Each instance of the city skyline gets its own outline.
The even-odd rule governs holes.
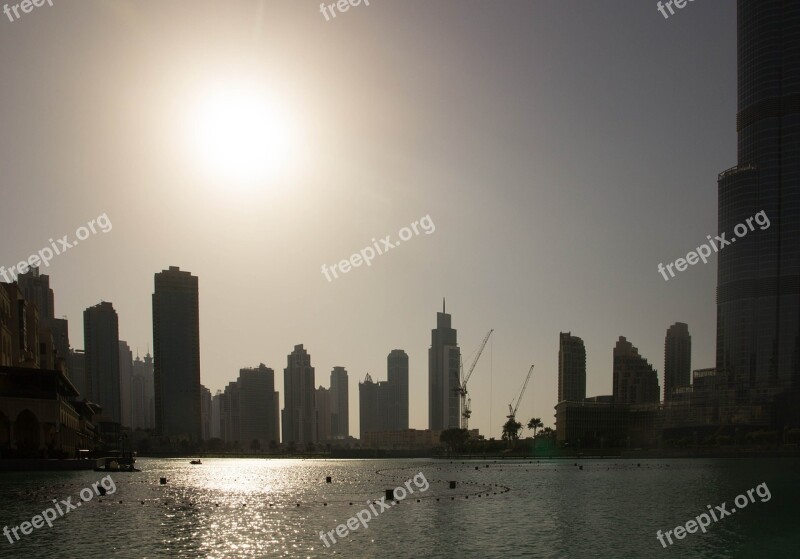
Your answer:
[[[353,379],[382,371],[387,351],[400,346],[408,352],[410,393],[427,391],[427,353],[432,313],[446,296],[465,356],[474,351],[489,328],[497,329],[469,384],[473,410],[470,425],[497,437],[504,413],[531,361],[536,363],[535,384],[520,406],[520,417],[538,416],[551,426],[557,395],[557,333],[571,331],[585,340],[587,356],[587,395],[612,392],[608,352],[620,335],[629,336],[662,376],[663,330],[678,320],[691,325],[695,368],[716,366],[716,259],[664,282],[655,266],[680,256],[716,231],[717,173],[736,164],[736,5],[698,3],[667,21],[648,3],[628,1],[616,5],[553,3],[514,4],[499,10],[488,4],[384,3],[329,21],[295,3],[269,5],[255,34],[256,7],[238,3],[221,12],[216,3],[199,0],[192,5],[199,27],[187,29],[184,10],[165,2],[156,19],[140,6],[83,5],[50,8],[52,16],[69,13],[71,25],[57,25],[42,13],[5,26],[0,38],[5,60],[1,119],[20,134],[0,139],[2,164],[19,206],[36,208],[38,220],[3,204],[2,265],[8,267],[105,211],[115,228],[77,245],[42,268],[57,295],[55,316],[70,318],[72,346],[83,349],[80,313],[100,300],[112,301],[120,316],[120,337],[141,354],[152,344],[151,274],[175,264],[201,278],[201,371],[203,384],[215,392],[236,377],[239,368],[262,362],[279,372],[284,355],[297,343],[306,344],[321,372],[345,365]],[[300,173],[248,188],[195,174],[197,160],[157,147],[181,131],[183,111],[207,85],[206,78],[266,82],[296,118],[303,145]],[[429,213],[437,228],[329,283],[320,273],[322,263],[332,264]],[[376,23],[392,45],[351,50],[355,36],[372,36]],[[392,56],[398,47],[409,55],[365,82],[363,69]],[[409,427],[427,428],[427,401],[411,398]],[[68,107],[57,126],[26,126],[57,105]],[[321,46],[350,54],[333,63],[308,54]],[[218,55],[198,60],[188,46],[200,41]],[[129,60],[124,72],[86,73],[86,68],[113,68],[115,60]],[[673,83],[694,83],[691,96],[674,96]],[[59,68],[58,72],[28,72],[42,63]],[[357,417],[356,393],[350,388],[350,417]],[[91,166],[83,164],[85,153],[104,154]],[[143,83],[155,84],[147,95],[135,95]],[[66,48],[47,49],[45,37]],[[313,27],[314,42],[298,30]],[[292,274],[274,274],[278,262]],[[407,95],[424,83],[413,103]],[[505,39],[474,41],[489,34]],[[282,374],[275,383],[283,399]]]

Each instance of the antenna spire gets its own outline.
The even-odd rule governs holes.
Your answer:
[[[445,311],[446,307],[445,299],[443,296],[443,314],[446,314],[446,309]]]

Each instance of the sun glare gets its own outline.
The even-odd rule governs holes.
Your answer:
[[[218,88],[201,96],[190,112],[190,145],[202,168],[227,184],[252,185],[273,177],[285,170],[291,159],[295,141],[293,125],[284,108],[261,89],[238,86]]]

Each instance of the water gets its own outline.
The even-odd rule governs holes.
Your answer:
[[[285,557],[348,557],[469,558],[473,557],[602,558],[679,557],[683,558],[800,557],[798,460],[581,460],[582,471],[571,461],[542,461],[318,460],[207,459],[202,466],[191,466],[188,459],[163,460],[139,459],[140,473],[112,473],[116,493],[97,496],[56,520],[11,544],[0,535],[0,557],[28,558],[97,557],[145,558],[178,557],[240,558]],[[5,474],[0,477],[0,526],[14,527],[52,505],[52,499],[79,501],[79,492],[106,475],[90,472]],[[754,502],[711,525],[706,533],[689,534],[665,550],[656,538],[656,530],[669,531],[724,501],[729,511],[736,496],[765,482],[772,498],[764,503],[756,493]],[[406,484],[415,492],[353,532],[326,548],[319,531],[329,532],[368,506],[366,500],[379,500],[388,488]],[[458,480],[457,489],[449,489],[448,480]],[[161,476],[169,478],[166,486],[158,484]]]

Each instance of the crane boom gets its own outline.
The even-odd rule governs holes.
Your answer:
[[[521,391],[512,410],[512,406],[513,402],[509,406],[510,415],[508,417],[511,419],[515,419],[517,411],[522,399],[525,392],[535,365],[532,364],[529,370]]]
[[[463,388],[466,393],[466,389],[467,383],[470,378],[483,351],[493,331],[491,328],[483,340],[471,365],[468,372],[463,381]]]

